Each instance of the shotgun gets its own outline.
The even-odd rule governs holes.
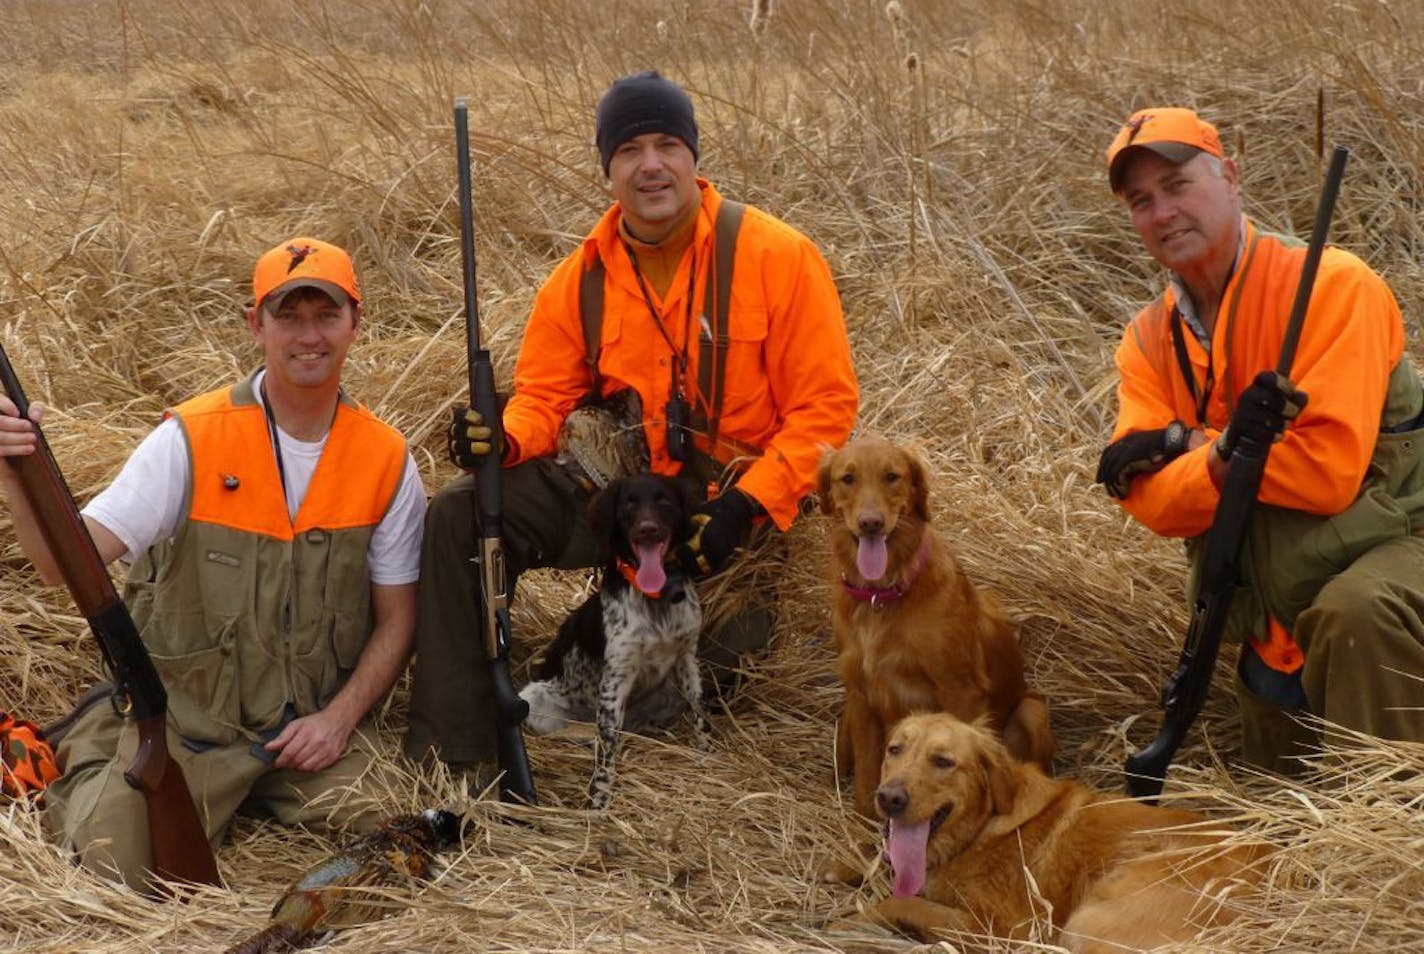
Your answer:
[[[215,860],[193,799],[178,763],[170,757],[166,737],[167,694],[125,604],[120,599],[40,427],[36,424],[37,446],[35,454],[5,458],[18,474],[24,496],[59,567],[67,587],[98,642],[102,658],[115,683],[114,705],[122,714],[135,720],[139,736],[138,750],[124,774],[126,782],[141,793],[145,801],[154,872],[161,880],[220,885]],[[29,404],[7,353],[0,345],[0,382],[23,418],[28,418]]]
[[[1178,666],[1167,680],[1162,692],[1163,720],[1155,739],[1144,749],[1129,757],[1126,763],[1127,785],[1131,795],[1154,801],[1162,791],[1166,769],[1205,702],[1234,593],[1240,579],[1240,554],[1260,487],[1270,449],[1241,434],[1231,455],[1216,511],[1204,545],[1202,575]],[[1279,374],[1289,377],[1348,155],[1344,147],[1334,148],[1317,207],[1314,224],[1276,369]]]
[[[487,657],[490,668],[495,707],[501,800],[537,804],[537,799],[520,726],[528,715],[529,707],[515,689],[509,671],[510,625],[505,557],[502,545],[502,423],[491,358],[480,337],[473,227],[473,209],[466,100],[462,97],[455,99],[455,125],[469,388],[471,405],[491,429],[491,452],[482,456],[474,473],[477,485],[477,525],[480,547],[477,559]]]

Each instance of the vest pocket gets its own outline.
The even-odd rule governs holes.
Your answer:
[[[327,704],[354,671],[370,632],[363,616],[327,610],[320,618],[316,640],[293,656],[293,701],[299,713],[306,714],[319,710]]]
[[[234,741],[241,736],[241,707],[238,692],[238,676],[235,658],[236,622],[231,620],[220,623],[205,620],[202,614],[182,614],[164,618],[155,616],[146,634],[151,658],[168,694],[169,720],[178,733],[193,740],[223,744]],[[189,640],[185,646],[181,637],[170,642],[152,637],[158,634],[187,634]],[[193,636],[211,632],[215,635],[205,644],[193,640]]]

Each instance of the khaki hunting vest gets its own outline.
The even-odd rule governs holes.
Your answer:
[[[353,672],[373,625],[367,552],[371,536],[393,501],[407,463],[406,445],[400,434],[343,395],[309,488],[294,521],[289,518],[265,417],[250,380],[184,402],[173,410],[186,440],[191,466],[183,519],[173,540],[154,545],[133,567],[124,596],[168,692],[170,720],[186,739],[224,744],[278,725],[287,702],[302,716],[325,706]]]

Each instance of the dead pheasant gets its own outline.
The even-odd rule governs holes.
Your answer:
[[[390,912],[394,905],[390,890],[428,879],[435,853],[457,842],[460,836],[460,818],[449,811],[433,810],[393,817],[373,831],[353,841],[339,853],[313,867],[289,887],[273,908],[270,926],[229,950],[225,954],[268,954],[297,950],[317,943],[333,930],[368,923]]]

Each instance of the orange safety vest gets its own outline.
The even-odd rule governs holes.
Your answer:
[[[173,409],[189,445],[191,470],[186,516],[172,541],[157,544],[131,570],[126,600],[168,692],[170,720],[185,738],[225,744],[279,724],[288,703],[302,716],[325,706],[353,672],[372,626],[368,553],[370,538],[396,496],[408,458],[404,437],[345,396],[340,400],[319,462],[295,519],[289,517],[266,418],[249,381],[195,398]]]

